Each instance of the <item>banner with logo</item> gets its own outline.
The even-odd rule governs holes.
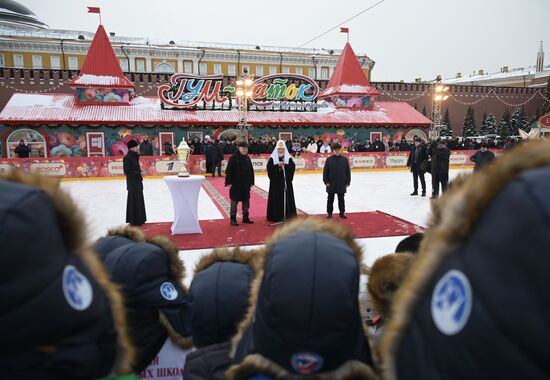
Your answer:
[[[68,157],[64,158],[0,159],[0,175],[14,169],[62,178],[70,178],[119,177],[124,176],[121,157]],[[352,169],[361,170],[392,169],[405,169],[409,152],[382,152],[380,153],[345,153]],[[149,176],[177,175],[183,164],[174,156],[144,156],[139,158],[142,170]],[[293,157],[297,172],[304,171],[321,171],[329,154],[304,153],[299,157]],[[455,167],[468,167],[472,165],[470,158],[476,151],[451,151],[450,166]],[[190,156],[187,165],[190,174],[204,174],[206,170],[206,162],[204,156]],[[270,155],[252,155],[251,159],[255,172],[265,172]],[[222,171],[226,168],[230,156],[226,155],[222,165]],[[496,156],[501,155],[500,151],[495,150]]]

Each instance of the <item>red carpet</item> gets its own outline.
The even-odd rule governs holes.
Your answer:
[[[199,221],[204,234],[170,235],[171,222],[155,223],[147,223],[141,227],[148,237],[160,234],[170,236],[180,250],[188,250],[218,247],[225,247],[263,244],[266,239],[275,231],[276,227],[270,227],[270,222],[265,220],[265,205],[259,214],[259,209],[255,210],[256,214],[251,213],[253,220],[255,215],[259,216],[253,225],[241,225],[237,227],[230,226],[227,219]],[[421,227],[388,214],[378,211],[372,212],[348,213],[348,219],[344,220],[336,216],[334,220],[348,225],[353,231],[355,238],[367,238],[409,235],[423,230]],[[220,182],[223,187],[223,178],[220,178]]]
[[[225,218],[229,219],[229,209],[230,205],[229,194],[229,187],[225,187],[225,177],[207,177],[205,183],[204,181],[203,186],[209,195],[220,210]],[[261,218],[265,219],[267,207],[267,198],[261,195],[261,191],[255,191],[254,187],[250,195],[250,205],[249,212],[251,219],[257,219]],[[241,218],[241,204],[238,205],[238,218]]]

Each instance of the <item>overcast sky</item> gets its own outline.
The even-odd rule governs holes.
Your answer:
[[[550,64],[550,0],[386,0],[378,6],[346,24],[350,29],[350,41],[356,53],[369,55],[376,63],[372,76],[373,81],[411,81],[415,78],[432,79],[439,73],[448,78],[461,71],[465,75],[481,69],[492,72],[506,65],[512,68],[535,65],[540,40],[544,40],[547,52],[546,65]],[[121,35],[157,38],[297,47],[378,1],[374,0],[359,1],[291,0],[261,1],[253,0],[52,0],[18,0],[35,12],[40,19],[52,28],[95,31],[98,22],[97,15],[86,13],[86,6],[101,6],[103,21],[106,29]],[[342,48],[346,37],[336,30],[306,46],[320,48]]]

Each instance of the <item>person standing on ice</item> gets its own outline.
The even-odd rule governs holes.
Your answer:
[[[446,145],[444,141],[438,140],[436,143],[436,148],[431,150],[432,162],[432,185],[433,191],[431,199],[436,199],[439,195],[439,186],[441,183],[441,193],[446,191],[449,179],[449,170],[450,152]]]
[[[296,208],[292,182],[295,170],[295,165],[286,147],[284,141],[279,140],[267,164],[267,170],[270,181],[267,210],[267,220],[274,222],[279,222],[292,217],[296,215]]]
[[[248,154],[248,144],[244,141],[238,144],[238,151],[229,159],[226,170],[225,186],[231,186],[230,191],[231,206],[230,213],[230,224],[233,226],[239,226],[236,219],[238,202],[242,202],[242,214],[243,218],[242,222],[246,224],[253,224],[253,222],[249,217],[250,195],[250,190],[254,183],[254,172],[251,160]]]
[[[144,224],[146,220],[146,213],[143,194],[142,173],[139,162],[139,146],[135,140],[131,140],[126,144],[129,149],[127,154],[123,159],[123,169],[126,179],[128,195],[127,199],[126,222],[134,226],[140,226]]]
[[[332,218],[334,198],[336,193],[338,196],[338,200],[339,214],[341,218],[346,219],[345,210],[345,202],[344,197],[348,186],[349,188],[351,181],[351,173],[348,160],[347,158],[341,155],[341,147],[337,142],[333,146],[332,151],[333,155],[326,160],[323,172],[323,180],[328,194],[327,205],[327,218]]]
[[[423,144],[421,139],[417,137],[414,142],[414,145],[411,147],[407,165],[410,169],[413,175],[413,181],[414,191],[409,195],[413,196],[418,195],[418,179],[420,178],[422,189],[422,197],[426,196],[426,184],[424,175],[425,173],[421,166],[422,163],[428,158],[426,146]]]

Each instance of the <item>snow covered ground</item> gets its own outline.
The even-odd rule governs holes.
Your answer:
[[[379,210],[420,225],[426,225],[430,209],[429,197],[411,197],[412,187],[412,175],[406,171],[378,171],[376,172],[352,172],[352,182],[346,197],[346,212],[355,212]],[[96,181],[70,181],[62,182],[62,186],[71,194],[84,212],[88,222],[90,238],[94,240],[104,235],[109,228],[125,224],[126,186],[124,180],[98,180]],[[326,194],[321,174],[296,174],[293,182],[297,207],[309,214],[323,214],[326,209]],[[144,193],[148,222],[167,222],[173,218],[172,203],[168,189],[161,179],[144,179]],[[393,252],[397,243],[404,237],[389,237],[385,238],[357,239],[364,248],[365,262],[370,266],[377,257]],[[199,220],[224,218],[202,188],[199,197]],[[188,272],[188,283],[196,260],[210,250],[180,251]],[[269,188],[269,178],[264,175],[256,175],[256,185],[266,190]],[[450,179],[462,172],[469,172],[469,170],[450,170]],[[431,192],[430,176],[426,175],[429,196]],[[337,201],[335,201],[335,213],[337,209]]]

